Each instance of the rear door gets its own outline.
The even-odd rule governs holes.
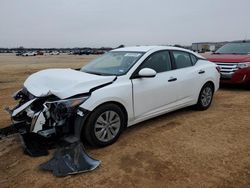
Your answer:
[[[135,118],[141,118],[157,114],[166,110],[168,106],[174,104],[177,99],[177,94],[179,90],[179,86],[177,84],[177,79],[172,68],[171,60],[169,51],[158,51],[149,56],[139,67],[134,74],[132,78],[133,90],[134,108],[134,112]],[[152,78],[142,78],[138,77],[138,72],[144,68],[150,68],[156,71],[157,75]]]
[[[205,70],[204,70],[200,67],[195,65],[198,60],[199,59],[192,54],[187,52],[181,51],[171,51],[171,53],[174,64],[175,69],[176,77],[178,77],[179,84],[181,89],[178,93],[178,103],[183,104],[195,101],[197,97],[197,92],[199,93],[200,88],[200,84],[203,80],[203,78],[205,74]]]

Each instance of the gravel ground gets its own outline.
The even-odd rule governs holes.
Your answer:
[[[191,108],[187,108],[146,121],[127,129],[116,143],[108,147],[99,149],[87,148],[87,152],[92,156],[102,161],[101,166],[93,172],[59,178],[55,178],[51,173],[39,170],[38,165],[50,159],[54,151],[50,150],[50,155],[45,157],[32,158],[23,154],[18,134],[0,141],[0,187],[119,187],[250,187],[250,92],[239,87],[223,87],[215,94],[213,103],[207,111],[196,111]],[[6,106],[10,106],[15,104],[11,97],[12,93],[21,87],[24,80],[32,73],[48,67],[66,67],[79,68],[94,57],[90,56],[72,56],[66,55],[54,56],[16,57],[12,55],[0,55],[0,109]],[[0,110],[0,127],[5,127],[10,123],[8,115]]]

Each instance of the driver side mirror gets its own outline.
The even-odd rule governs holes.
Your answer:
[[[155,77],[157,73],[156,72],[156,71],[150,68],[144,68],[140,70],[138,74],[140,76],[138,77],[145,78],[143,77],[147,78],[150,78]]]

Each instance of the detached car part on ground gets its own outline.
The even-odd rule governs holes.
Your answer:
[[[133,47],[117,49],[107,53],[85,66],[80,71],[69,69],[50,69],[41,71],[31,75],[25,82],[23,88],[13,96],[19,103],[15,108],[6,110],[10,113],[13,125],[1,130],[2,136],[16,132],[20,132],[25,146],[25,152],[30,155],[37,156],[47,154],[47,148],[51,147],[52,143],[62,147],[56,151],[53,159],[40,166],[44,169],[51,170],[58,176],[87,171],[95,169],[101,162],[93,159],[86,154],[81,142],[86,142],[91,145],[101,147],[114,143],[122,132],[129,126],[180,108],[195,105],[198,110],[206,110],[211,104],[214,92],[219,88],[220,75],[217,66],[197,54],[181,48],[156,46],[147,46],[145,47]]]

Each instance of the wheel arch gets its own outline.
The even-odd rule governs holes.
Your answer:
[[[120,109],[124,115],[124,124],[120,130],[120,132],[117,138],[118,138],[121,133],[127,128],[128,120],[128,116],[127,111],[124,106],[120,103],[116,101],[108,101],[103,103],[102,103],[97,106],[91,111],[87,111],[86,116],[81,117],[78,115],[77,114],[75,125],[76,126],[75,136],[81,140],[82,141],[94,146],[98,146],[98,143],[95,143],[95,141],[93,141],[93,137],[90,135],[92,135],[90,132],[92,125],[92,123],[89,123],[94,119],[91,119],[92,115],[94,115],[95,110],[100,111],[97,109],[105,105],[110,105],[111,103],[114,107],[114,105]],[[101,147],[105,145],[100,145]],[[84,108],[83,110],[85,110]]]
[[[110,104],[115,104],[116,105],[121,109],[125,116],[125,124],[126,122],[125,129],[127,127],[128,121],[128,113],[124,105],[121,103],[117,101],[106,101],[108,102],[104,102],[95,107],[92,112],[89,113],[91,113],[96,109],[101,106],[103,105]]]
[[[213,95],[215,91],[216,87],[215,89],[215,83],[213,81],[209,80],[205,82],[202,86],[200,90],[199,96],[198,96],[197,100],[196,105],[194,105],[197,110],[203,110],[201,111],[208,109],[212,102]],[[212,88],[211,87],[212,91],[211,99],[208,104],[204,106],[205,105],[201,104],[201,94],[204,87],[205,86],[209,84]]]
[[[197,103],[202,89],[206,84],[211,84],[213,88],[213,94],[215,91],[216,87],[214,82],[210,79],[206,80],[202,85],[201,83],[199,91],[198,89],[197,92],[195,99],[196,102],[194,103]]]
[[[212,88],[214,93],[215,89],[215,85],[213,81],[209,80],[205,82],[200,90],[200,92],[202,88],[207,84],[211,84],[213,88]]]

